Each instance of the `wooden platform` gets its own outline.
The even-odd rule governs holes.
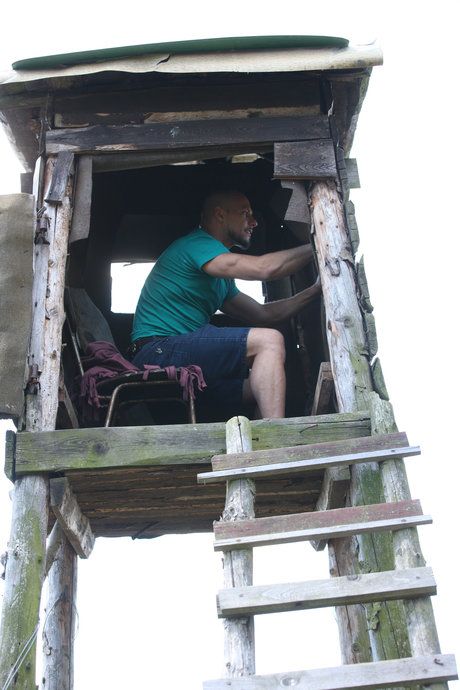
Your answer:
[[[82,512],[90,521],[95,536],[130,536],[134,538],[149,538],[165,534],[212,530],[212,523],[220,517],[225,501],[225,484],[204,486],[197,485],[197,473],[211,470],[211,457],[225,452],[225,423],[140,427],[80,429],[37,433],[17,433],[15,452],[10,451],[7,461],[15,476],[38,473],[53,476],[67,476]],[[357,438],[370,435],[370,421],[367,413],[355,413],[252,422],[253,448],[259,450]],[[304,512],[314,509],[322,487],[323,470],[306,475],[262,479],[257,482],[257,515],[261,517]]]

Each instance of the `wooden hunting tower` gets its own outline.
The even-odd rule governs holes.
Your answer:
[[[164,534],[210,531],[214,526],[216,549],[224,551],[225,587],[218,595],[218,614],[226,620],[225,679],[205,682],[205,688],[368,688],[440,683],[456,677],[454,657],[440,653],[431,604],[436,584],[422,557],[415,526],[429,521],[409,492],[403,457],[419,453],[397,429],[378,360],[375,324],[362,261],[355,263],[359,239],[349,188],[359,186],[356,163],[348,157],[372,67],[382,62],[376,46],[350,47],[345,39],[319,37],[266,37],[183,42],[46,57],[18,62],[0,85],[0,110],[3,125],[27,171],[22,176],[22,193],[0,198],[0,238],[2,319],[0,413],[17,421],[18,431],[7,436],[6,473],[14,484],[12,531],[8,548],[0,652],[0,686],[25,690],[35,688],[35,646],[41,590],[45,576],[51,581],[47,620],[48,645],[41,688],[64,690],[72,687],[73,602],[78,555],[87,559],[97,536],[148,538]],[[254,207],[259,226],[251,252],[260,253],[313,242],[324,298],[282,327],[287,347],[287,418],[248,422],[244,410],[210,409],[196,401],[196,410],[183,405],[173,380],[171,392],[160,377],[147,393],[129,385],[107,386],[102,400],[110,405],[106,424],[83,419],[76,386],[86,343],[111,339],[122,353],[128,345],[132,314],[117,313],[112,304],[111,265],[153,261],[171,241],[197,225],[201,203],[210,190],[224,188],[244,190]],[[255,676],[253,626],[254,614],[336,605],[344,667]],[[318,549],[328,545],[332,578],[327,581],[252,587],[252,547],[304,539]],[[314,281],[313,269],[262,286],[266,301],[290,296]],[[216,323],[229,323],[217,313]]]

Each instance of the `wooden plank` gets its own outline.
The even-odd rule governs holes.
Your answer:
[[[329,126],[326,116],[319,115],[307,117],[282,117],[217,120],[200,120],[176,122],[173,126],[167,123],[159,123],[138,125],[112,126],[97,125],[92,127],[61,130],[51,130],[46,133],[47,154],[54,154],[64,151],[71,151],[76,153],[112,152],[133,150],[140,151],[201,147],[212,147],[236,143],[260,144],[270,142],[297,140],[327,139],[329,135]]]
[[[80,156],[78,160],[74,198],[74,210],[69,241],[72,243],[82,239],[86,239],[89,235],[91,215],[92,189],[93,162],[91,156]]]
[[[390,459],[420,455],[421,451],[419,446],[409,446],[402,448],[393,448],[382,450],[351,454],[334,456],[326,458],[291,461],[246,467],[244,466],[226,470],[197,474],[198,483],[204,483],[218,481],[226,481],[232,479],[247,477],[256,477],[286,475],[338,466],[344,466],[372,462],[380,462]]]
[[[215,542],[214,547],[215,551],[233,549],[307,540],[338,538],[352,534],[383,530],[394,530],[422,524],[430,524],[433,518],[423,515],[419,500],[387,503],[345,508],[319,512],[313,512],[237,521],[229,523],[217,522],[214,526]]]
[[[322,488],[315,507],[315,511],[324,511],[345,507],[347,491],[349,490],[351,475],[349,467],[328,468],[324,475]],[[311,545],[316,551],[320,551],[324,549],[327,544],[326,540],[311,540]]]
[[[219,591],[217,598],[218,617],[225,617],[261,614],[327,607],[369,602],[409,598],[436,594],[436,584],[430,567],[409,569],[340,577],[323,580],[232,588]]]
[[[433,523],[430,515],[399,518],[393,518],[368,522],[345,524],[334,527],[322,527],[307,529],[298,529],[294,531],[276,532],[272,534],[240,537],[233,539],[215,541],[214,551],[225,551],[233,549],[290,543],[301,541],[308,541],[337,539],[358,534],[383,531],[393,531]],[[277,518],[263,518],[275,520]]]
[[[212,459],[212,466],[214,471],[244,467],[248,467],[292,461],[327,458],[335,456],[406,447],[409,443],[405,432],[369,436],[328,443],[311,444],[300,446],[279,448],[262,451],[254,451],[250,454],[215,455]]]
[[[69,179],[70,172],[73,165],[74,156],[72,152],[68,151],[64,151],[59,153],[58,153],[55,166],[54,167],[50,186],[45,199],[46,203],[57,204],[61,204],[66,194],[66,190]]]
[[[165,465],[209,464],[212,456],[225,451],[225,423],[210,423],[210,424],[99,428],[53,431],[33,434],[21,433],[17,435],[16,454],[16,474],[45,473],[78,470],[90,471],[95,469]],[[329,415],[255,421],[251,423],[253,447],[257,449],[271,448],[323,441],[361,437],[371,432],[368,412],[343,415]]]
[[[322,362],[320,365],[311,414],[313,415],[325,413],[329,406],[334,388],[334,382],[331,364],[330,362]]]
[[[227,677],[239,677],[243,675],[251,675],[255,673],[255,654],[254,621],[252,617],[240,617],[235,620],[226,621],[224,628],[224,665]],[[223,521],[254,517],[255,484],[250,480],[239,480],[227,483],[227,493],[224,511],[222,517]],[[241,551],[224,553],[223,561],[224,583],[226,587],[244,587],[252,585],[253,579],[253,553],[251,549],[242,549]],[[252,447],[250,421],[243,417],[234,417],[226,424],[226,443],[228,453],[250,451]]]
[[[287,687],[294,687],[298,690],[371,690],[375,688],[414,686],[419,684],[424,686],[444,681],[454,680],[458,678],[454,655],[446,655],[436,654],[375,662],[371,663],[351,664],[336,667],[280,673],[272,675],[258,675],[242,678],[209,680],[204,682],[202,690],[282,690]]]
[[[68,478],[55,478],[50,480],[50,505],[62,529],[78,555],[82,558],[88,558],[92,551],[95,541],[88,518],[83,515],[76,499],[70,487]]]
[[[337,172],[333,141],[330,139],[320,139],[311,141],[274,143],[274,179],[293,179],[314,180],[332,178],[336,177]]]

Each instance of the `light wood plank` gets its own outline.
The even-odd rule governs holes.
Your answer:
[[[390,433],[338,441],[304,445],[297,445],[293,447],[280,447],[263,451],[259,450],[244,454],[236,453],[229,455],[217,455],[212,458],[212,466],[215,471],[220,470],[280,463],[287,461],[295,461],[301,459],[316,459],[349,454],[361,453],[392,448],[400,448],[410,446],[405,433]]]
[[[338,538],[355,534],[379,531],[392,531],[413,526],[432,523],[432,518],[422,513],[420,502],[415,500],[396,503],[387,503],[339,509],[320,512],[313,512],[237,521],[230,523],[217,522],[214,526],[215,542],[214,547],[215,551],[285,543],[308,540]]]
[[[436,594],[436,585],[431,568],[427,567],[340,577],[324,580],[267,585],[220,590],[217,597],[218,617],[225,617],[263,614],[334,606],[417,597]]]
[[[266,465],[247,467],[197,474],[198,482],[203,484],[214,482],[246,477],[259,477],[287,475],[339,466],[344,466],[370,462],[380,462],[390,459],[420,455],[420,446],[409,446],[404,448],[379,450],[361,453],[342,455],[326,458],[302,460]]]
[[[92,551],[95,542],[95,538],[91,529],[90,523],[86,516],[82,514],[77,501],[71,489],[67,478],[55,478],[50,480],[50,505],[59,523],[67,538],[74,548],[77,554],[82,558],[88,558]]]
[[[298,690],[368,690],[379,688],[430,684],[445,681],[454,680],[458,678],[454,655],[437,655],[431,655],[369,663],[351,664],[335,667],[302,671],[288,672],[262,676],[258,675],[242,678],[209,680],[204,682],[202,690],[282,690],[287,687],[294,687]]]

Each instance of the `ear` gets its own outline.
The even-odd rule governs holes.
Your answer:
[[[225,216],[225,211],[222,207],[218,206],[217,205],[214,209],[214,215],[217,220],[222,223],[224,222]]]

